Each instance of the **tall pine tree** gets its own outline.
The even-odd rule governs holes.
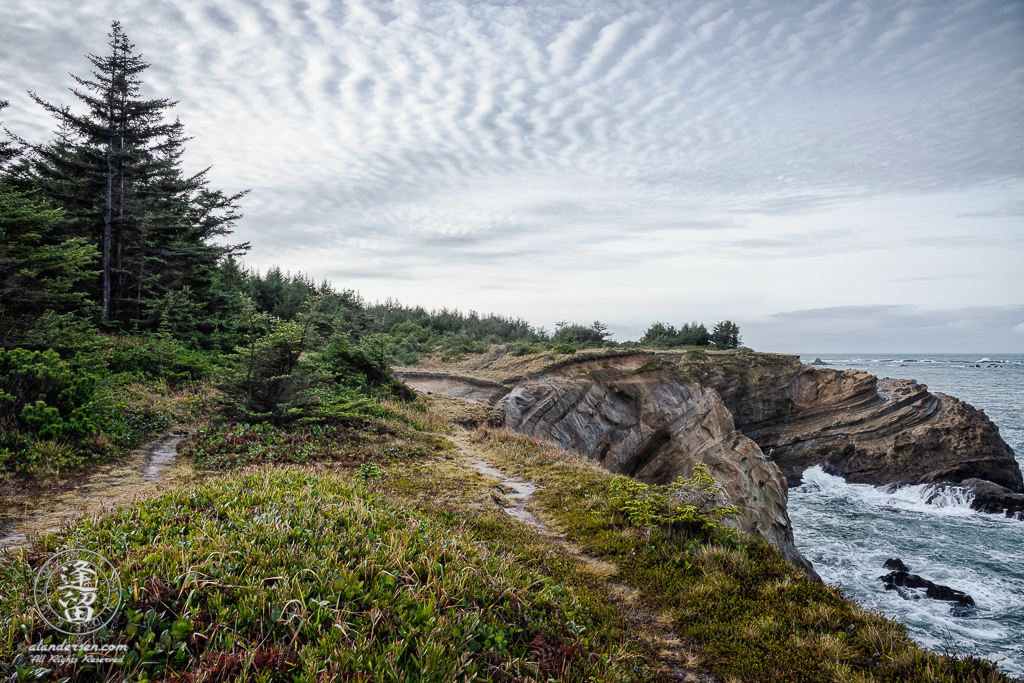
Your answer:
[[[101,306],[103,322],[113,324],[133,321],[154,327],[160,324],[160,303],[186,287],[198,294],[207,326],[223,314],[223,302],[208,305],[206,290],[214,281],[218,261],[227,254],[243,252],[248,246],[221,247],[213,240],[229,233],[239,217],[237,202],[245,193],[230,195],[208,188],[207,169],[193,176],[185,175],[180,164],[186,139],[180,121],[167,122],[164,114],[176,104],[168,99],[140,99],[142,74],[150,65],[139,56],[118,22],[112,23],[108,56],[86,55],[94,67],[90,80],[73,76],[79,85],[71,91],[87,108],[86,114],[75,114],[70,108],[54,105],[31,93],[32,98],[55,116],[60,124],[56,139],[49,144],[33,146],[32,180],[67,213],[67,236],[83,236],[99,247],[100,275],[92,293]]]

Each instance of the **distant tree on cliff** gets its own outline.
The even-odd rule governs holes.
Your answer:
[[[570,344],[578,347],[601,346],[610,335],[605,325],[596,320],[590,327],[564,321],[556,323],[556,331],[552,339],[555,344]]]
[[[678,338],[680,346],[708,346],[711,342],[711,337],[705,325],[701,323],[694,322],[682,325],[678,334]]]
[[[656,322],[649,326],[639,341],[641,345],[659,348],[673,348],[679,345],[678,336],[678,332],[674,326],[660,322]]]
[[[717,323],[713,329],[711,336],[711,341],[714,346],[719,349],[733,349],[739,347],[741,339],[738,325],[728,320],[724,320]]]
[[[711,337],[704,325],[696,322],[684,324],[678,329],[668,323],[656,322],[649,326],[639,341],[640,345],[658,348],[676,348],[684,346],[708,346],[711,342]]]

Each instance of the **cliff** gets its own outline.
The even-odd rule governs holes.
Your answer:
[[[635,353],[574,357],[545,365],[533,357],[520,361],[502,356],[486,364],[486,379],[435,372],[398,372],[412,387],[480,404],[467,414],[467,424],[487,421],[570,448],[600,462],[608,470],[660,485],[690,474],[696,463],[704,462],[740,511],[738,527],[773,542],[796,566],[810,567],[795,548],[787,511],[787,483],[797,485],[805,469],[817,464],[853,483],[882,484],[950,483],[985,489],[978,481],[993,482],[982,509],[993,511],[1008,500],[1015,505],[1024,486],[1014,455],[986,415],[954,397],[929,392],[927,387],[912,381],[883,379],[855,370],[842,371],[803,365],[798,357],[770,354],[712,354],[707,360],[687,361],[680,352]]]
[[[795,565],[812,572],[810,565],[796,549],[786,507],[788,493],[784,477],[753,441],[737,431],[731,415],[716,392],[682,378],[671,368],[648,368],[649,355],[589,359],[517,379],[515,387],[496,403],[506,427],[584,454],[600,462],[606,469],[649,483],[665,484],[691,474],[695,464],[703,462],[723,486],[731,503],[739,509],[738,527],[770,541]],[[475,392],[480,386],[461,378],[409,373],[402,376],[413,387],[490,402],[492,395]]]
[[[718,363],[707,363],[692,371],[703,385],[716,389],[731,412],[738,429],[757,443],[779,467],[792,485],[799,483],[801,472],[816,464],[852,483],[881,484],[959,483],[971,478],[990,481],[1015,492],[1024,492],[1024,482],[1013,452],[1000,436],[997,428],[984,413],[953,397],[928,391],[928,387],[909,380],[880,379],[859,370],[838,370],[802,365],[796,356],[757,355]]]

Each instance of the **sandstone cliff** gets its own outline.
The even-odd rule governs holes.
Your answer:
[[[582,453],[599,461],[608,471],[628,475],[648,483],[666,484],[681,476],[689,476],[696,464],[703,461],[740,512],[736,523],[743,530],[765,538],[778,547],[793,564],[814,572],[796,549],[786,507],[788,493],[786,483],[776,467],[753,442],[736,430],[731,414],[716,393],[679,377],[673,369],[648,369],[643,366],[649,357],[637,355],[629,357],[588,360],[519,379],[514,388],[498,402],[505,426]],[[432,387],[465,395],[470,389],[441,385],[436,378],[406,376],[407,382],[418,388]],[[447,378],[448,383],[458,383],[457,378]]]
[[[801,364],[797,357],[759,355],[725,363],[705,364],[694,372],[699,382],[716,390],[732,413],[738,429],[759,444],[794,486],[806,468],[817,464],[853,483],[881,484],[958,483],[971,478],[988,480],[1015,492],[1024,491],[1024,482],[1013,452],[1001,438],[997,427],[980,411],[953,397],[928,391],[926,386],[907,380],[879,379],[863,371],[820,368]]]

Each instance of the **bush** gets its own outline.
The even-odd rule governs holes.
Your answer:
[[[579,348],[602,346],[609,334],[605,325],[596,320],[590,327],[563,321],[558,323],[552,340],[557,344],[566,345],[573,345]]]
[[[544,346],[541,344],[524,341],[517,341],[509,345],[508,350],[509,353],[514,356],[522,356],[536,353],[540,353],[545,350]]]
[[[29,351],[24,349],[0,350],[0,422],[15,423],[34,438],[45,440],[60,440],[90,433],[95,429],[89,415],[98,376],[86,371],[79,362],[66,362],[54,351]]]
[[[558,354],[574,354],[577,350],[575,347],[569,344],[563,344],[556,344],[553,349],[554,352]]]
[[[441,345],[444,352],[441,361],[450,362],[461,360],[464,355],[484,353],[488,351],[488,346],[486,342],[473,340],[461,335],[448,335],[443,340]]]
[[[650,485],[626,477],[616,476],[609,485],[612,502],[632,525],[640,527],[664,527],[710,538],[716,535],[731,537],[733,532],[710,518],[737,514],[737,508],[721,505],[724,490],[709,473],[704,463],[697,463],[690,478],[680,477],[669,486]]]
[[[175,382],[193,381],[210,377],[217,366],[214,354],[189,346],[165,333],[140,337],[118,337],[106,358],[110,371],[115,374],[126,373],[166,379]]]
[[[705,361],[708,359],[708,355],[705,351],[698,349],[688,349],[684,356],[685,360],[694,362]]]

